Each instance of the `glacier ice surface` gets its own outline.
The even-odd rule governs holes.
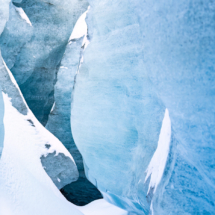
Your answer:
[[[214,92],[215,80],[214,63],[215,57],[214,50],[215,36],[214,23],[215,5],[211,0],[154,1],[138,1],[119,0],[114,2],[106,0],[102,1],[89,0],[91,8],[88,14],[88,21],[90,43],[84,54],[84,60],[76,79],[71,120],[72,132],[75,141],[84,158],[86,175],[99,189],[107,200],[133,213],[142,214],[213,214],[215,206],[215,182],[214,155],[215,119]],[[164,165],[154,172],[152,163],[160,157],[156,155],[160,150],[161,126],[166,107],[168,109],[171,122],[171,134],[161,146],[166,148],[163,159]],[[163,169],[161,179],[159,171]]]
[[[85,170],[88,179],[102,192],[106,199],[115,204],[128,210],[141,213],[149,211],[150,205],[146,197],[148,188],[148,182],[144,184],[145,172],[155,151],[157,146],[163,117],[165,110],[163,103],[158,98],[144,68],[142,57],[142,47],[140,46],[141,36],[138,20],[133,14],[131,5],[124,5],[120,9],[118,3],[114,4],[105,0],[102,4],[97,1],[93,1],[87,17],[87,22],[89,29],[89,34],[90,42],[84,53],[84,61],[80,68],[79,72],[76,79],[72,108],[71,121],[72,131],[75,142],[84,158]],[[126,14],[126,20],[124,14]]]
[[[4,61],[13,61],[13,68],[9,67],[18,83],[28,105],[39,121],[44,125],[47,123],[48,117],[54,101],[54,86],[56,82],[56,77],[62,57],[73,28],[79,16],[87,9],[88,5],[87,0],[76,0],[72,1],[66,0],[60,1],[54,0],[44,1],[40,0],[36,1],[32,0],[24,0],[20,3],[13,3],[16,7],[21,8],[15,10],[23,10],[20,14],[23,19],[30,21],[32,26],[29,25],[26,29],[34,31],[29,40],[22,38],[15,32],[15,28],[10,30],[7,34],[6,40],[10,41],[12,44],[14,35],[18,38],[15,40],[26,41],[22,46],[20,41],[18,45],[14,46],[14,52],[17,46],[21,46],[18,55],[15,60],[11,59],[14,55],[13,48],[10,50],[11,55],[8,54]],[[16,22],[12,24],[23,29],[19,31],[24,31],[24,26],[20,27]]]
[[[102,198],[100,193],[93,184],[90,183],[86,178],[84,173],[84,169],[82,157],[75,144],[73,138],[71,130],[70,118],[71,114],[71,105],[74,86],[76,75],[80,66],[83,53],[83,49],[86,47],[87,27],[85,20],[86,15],[87,11],[81,15],[76,24],[71,35],[69,40],[58,71],[54,90],[54,103],[51,111],[49,115],[47,125],[46,123],[46,128],[56,136],[65,146],[69,151],[73,157],[78,168],[79,174],[79,179],[74,183],[72,183],[64,187],[61,191],[68,200],[78,205],[84,205],[96,199]]]

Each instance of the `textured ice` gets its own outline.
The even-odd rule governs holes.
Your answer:
[[[0,36],[2,32],[3,32],[5,25],[9,18],[9,6],[10,0],[0,0],[0,6],[1,4],[0,11]]]
[[[2,53],[2,55],[9,69],[13,68],[13,67],[15,63],[18,59],[19,58],[18,56],[22,49],[25,45],[27,43],[31,40],[33,33],[33,29],[29,23],[30,22],[22,8],[19,8],[15,7],[11,2],[10,5],[10,14],[9,19],[1,36],[0,37],[0,46]]]
[[[88,22],[90,43],[84,54],[84,60],[76,79],[71,121],[73,137],[84,158],[87,177],[100,189],[107,200],[134,213],[145,214],[151,213],[156,214],[213,214],[215,209],[215,168],[214,148],[215,124],[214,88],[215,84],[214,60],[215,35],[214,24],[215,4],[211,1],[190,0],[174,1],[167,0],[157,1],[130,1],[126,0],[108,1],[90,0],[91,9],[88,14]],[[164,114],[166,107],[169,112],[169,120]]]
[[[77,180],[78,176],[77,168],[71,155],[57,138],[55,137],[42,126],[31,112],[26,103],[13,76],[2,58],[0,58],[0,83],[2,92],[10,98],[10,102],[14,109],[22,115],[23,123],[27,126],[23,128],[19,126],[19,122],[16,123],[17,127],[16,130],[13,126],[7,133],[11,132],[11,136],[16,136],[16,143],[19,145],[21,141],[24,144],[35,144],[40,150],[40,154],[38,154],[38,159],[40,159],[46,172],[51,178],[58,188],[61,188],[66,185],[72,182]],[[60,178],[60,182],[56,180]],[[14,135],[13,132],[17,132]],[[15,135],[19,134],[18,136]],[[13,122],[10,123],[13,124]]]
[[[213,214],[215,210],[215,159],[214,155],[215,119],[215,108],[214,104],[215,92],[215,75],[214,66],[215,54],[214,50],[215,44],[215,25],[214,21],[215,5],[213,1],[191,1],[193,0],[185,1],[158,1],[143,1],[137,8],[140,19],[140,26],[143,33],[144,55],[144,64],[148,71],[149,76],[159,96],[162,100],[169,111],[173,130],[173,136],[172,149],[166,176],[162,180],[162,185],[157,190],[153,202],[154,214]]]
[[[88,5],[87,0],[76,0],[72,1],[68,0],[48,0],[44,1],[40,0],[36,1],[32,0],[24,0],[20,3],[14,3],[19,9],[19,13],[22,9],[26,14],[20,13],[23,22],[29,20],[32,25],[32,27],[27,23],[29,30],[30,26],[33,31],[33,35],[30,40],[25,39],[26,43],[22,47],[18,55],[12,68],[10,68],[30,108],[40,122],[44,125],[46,124],[50,111],[54,102],[54,87],[56,80],[56,73],[58,72],[59,66],[69,38],[76,22],[79,16],[87,9]],[[7,41],[11,41],[14,36],[19,37],[16,31],[11,30],[7,36]],[[15,25],[25,37],[27,36],[23,31],[23,26],[16,22]],[[5,57],[5,62],[9,61],[14,54],[13,49],[10,50],[11,56]],[[21,41],[25,38],[19,38]]]

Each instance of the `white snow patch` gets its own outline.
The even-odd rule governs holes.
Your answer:
[[[86,21],[85,21],[88,10],[86,11],[81,15],[76,23],[71,35],[69,39],[69,40],[76,39],[80,38],[87,34],[87,26]]]
[[[86,11],[81,15],[76,23],[72,33],[69,39],[69,41],[71,40],[80,38],[84,36],[84,37],[83,41],[82,46],[85,45],[85,49],[89,44],[90,42],[87,37],[87,33],[88,33],[87,31],[88,29],[86,21],[86,16],[90,8],[90,5],[87,10],[88,11]]]
[[[106,200],[102,199],[101,200],[97,200],[92,202],[89,204],[85,206],[79,207],[77,208],[85,215],[127,215],[128,213],[128,212],[109,203]]]
[[[39,215],[45,215],[49,214],[56,215],[62,214],[67,215],[83,215],[77,208],[77,207],[67,201],[62,195],[43,169],[40,159],[41,152],[43,154],[44,142],[51,141],[57,142],[54,137],[50,139],[50,135],[41,128],[36,121],[34,121],[36,128],[28,121],[30,115],[26,116],[18,112],[12,105],[8,96],[3,93],[3,97],[5,106],[4,125],[5,131],[4,146],[2,156],[0,162],[0,214],[5,215]]]
[[[22,19],[26,21],[26,23],[28,23],[31,27],[32,25],[32,24],[28,17],[24,11],[21,7],[16,7],[14,6],[16,11],[17,11]]]
[[[59,67],[63,69],[68,69],[68,67],[62,66]]]
[[[55,102],[54,102],[51,110],[50,113],[52,113],[55,107]]]
[[[169,152],[170,147],[171,135],[171,122],[168,109],[166,109],[159,137],[158,145],[156,150],[154,154],[146,171],[147,175],[146,174],[145,183],[150,176],[151,176],[149,185],[148,192],[149,194],[150,189],[154,187],[154,191],[153,191],[155,194],[156,189],[162,178],[166,163]]]

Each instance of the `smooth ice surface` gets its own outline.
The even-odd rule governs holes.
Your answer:
[[[107,200],[121,207],[140,214],[146,214],[150,213],[162,215],[171,214],[213,214],[215,209],[215,160],[214,156],[215,124],[214,88],[215,84],[214,69],[215,56],[214,52],[215,38],[214,22],[215,4],[211,0],[154,1],[131,1],[127,0],[109,1],[90,0],[91,7],[87,19],[90,43],[84,54],[84,61],[77,76],[73,103],[71,124],[74,139],[84,158],[86,175],[100,189]],[[167,137],[163,142],[161,124],[165,108],[168,109],[171,122],[167,127]],[[161,149],[164,150],[162,159],[159,155]],[[158,173],[161,168],[162,174]]]
[[[57,215],[61,214],[70,215],[83,215],[76,207],[67,201],[60,193],[42,167],[40,159],[41,152],[46,151],[42,144],[43,140],[37,138],[38,134],[37,133],[25,116],[18,112],[12,105],[8,96],[4,92],[5,113],[4,117],[5,135],[4,148],[0,162],[0,214],[5,215],[30,215],[28,214],[37,215],[45,215],[50,214]]]
[[[145,183],[146,170],[157,147],[163,117],[165,109],[162,103],[158,98],[143,66],[141,40],[141,33],[139,28],[138,17],[133,15],[132,8],[133,5],[125,4],[121,1],[123,7],[119,6],[119,2],[115,4],[109,1],[93,1],[87,16],[87,20],[90,43],[85,50],[82,64],[76,79],[72,109],[71,121],[73,137],[78,148],[83,156],[85,164],[85,171],[88,178],[103,194],[108,201],[128,210],[141,213],[150,211],[150,195],[146,199],[148,188],[148,181]]]

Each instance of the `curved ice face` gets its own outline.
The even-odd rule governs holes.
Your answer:
[[[91,42],[84,55],[84,61],[76,80],[71,122],[74,139],[84,158],[86,175],[102,191],[105,198],[121,207],[139,214],[148,214],[150,209],[152,214],[212,214],[215,209],[215,181],[214,156],[215,118],[214,94],[215,78],[214,66],[215,58],[214,50],[215,36],[214,24],[215,4],[211,1],[169,1],[139,1],[120,1],[115,2],[90,0],[91,8],[88,19],[88,23]],[[167,157],[160,159],[157,154],[161,151],[159,134],[165,107],[168,108],[171,121],[171,138],[167,138],[169,142],[165,153]],[[161,179],[159,173],[153,171],[164,159],[166,163],[162,166],[163,172]]]
[[[14,3],[17,7],[21,7],[32,24],[33,34],[30,41],[23,45],[11,70],[20,87],[21,90],[30,108],[41,123],[45,125],[48,119],[48,115],[54,102],[54,86],[56,82],[56,74],[57,72],[70,35],[75,24],[79,16],[87,9],[88,5],[87,0],[77,0],[73,1],[67,0],[60,1],[48,0],[44,1],[24,0],[20,3]],[[20,36],[11,30],[7,36],[8,40],[11,40],[13,35]],[[23,27],[20,27],[20,31],[23,31]],[[6,57],[4,61],[7,61]],[[15,23],[16,27],[17,23]]]
[[[145,69],[142,58],[141,34],[138,16],[133,14],[133,4],[124,4],[124,1],[120,1],[123,7],[121,7],[119,1],[115,4],[109,1],[94,1],[89,12],[88,21],[90,42],[84,54],[84,61],[77,76],[74,95],[71,119],[72,131],[75,142],[84,158],[86,175],[91,182],[96,185],[106,198],[113,203],[128,210],[141,213],[150,211],[150,195],[146,198],[148,189],[149,181],[145,182],[146,170],[157,147],[162,121],[164,114],[165,108],[157,96]]]
[[[102,198],[100,193],[86,178],[84,173],[84,169],[82,157],[76,146],[72,136],[70,119],[71,113],[71,106],[72,98],[75,82],[75,78],[79,68],[82,58],[84,47],[86,47],[87,27],[85,20],[86,15],[87,11],[81,15],[76,24],[72,33],[61,62],[59,70],[57,74],[57,81],[56,79],[54,98],[55,102],[49,115],[48,121],[45,127],[56,136],[66,147],[73,157],[78,168],[79,174],[79,179],[74,183],[69,184],[61,190],[62,192],[68,200],[78,205],[83,205],[88,203],[96,199]]]
[[[144,63],[147,68],[150,78],[156,88],[158,94],[169,110],[175,139],[174,148],[172,154],[172,167],[168,170],[168,175],[163,181],[163,185],[161,189],[157,190],[157,194],[153,204],[155,214],[213,214],[215,210],[215,159],[214,155],[215,151],[215,107],[214,103],[215,95],[215,54],[214,50],[215,44],[215,24],[214,20],[215,10],[215,6],[214,2],[209,0],[201,1],[200,0],[194,1],[190,0],[174,1],[167,0],[157,1],[138,1],[138,6],[136,11],[140,16],[140,26],[143,33],[144,55]]]
[[[71,103],[76,73],[78,69],[80,59],[81,51],[81,47],[83,38],[81,38],[69,43],[64,54],[57,76],[55,87],[55,91],[54,95],[55,101],[52,109],[49,115],[48,121],[46,125],[46,128],[62,141],[62,142],[75,158],[76,162],[79,166],[80,169],[82,165],[81,158],[74,142],[71,131],[70,119],[71,111]]]

